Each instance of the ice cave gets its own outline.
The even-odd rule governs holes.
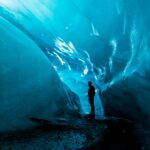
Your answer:
[[[0,81],[0,133],[10,132],[18,130],[25,130],[34,126],[29,119],[31,117],[49,120],[77,120],[90,113],[90,107],[87,94],[88,88],[88,81],[92,81],[95,88],[95,98],[94,102],[96,119],[101,120],[108,118],[121,118],[130,121],[134,124],[134,136],[139,136],[142,140],[140,150],[150,150],[150,52],[150,0],[0,0]],[[13,148],[17,150],[22,148]],[[115,148],[115,150],[124,150]]]

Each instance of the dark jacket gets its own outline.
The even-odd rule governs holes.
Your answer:
[[[89,90],[88,91],[88,97],[90,98],[94,98],[95,93],[95,89],[94,86],[90,86]]]

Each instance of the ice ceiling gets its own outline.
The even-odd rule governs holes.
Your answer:
[[[149,27],[150,23],[149,19],[150,13],[149,6],[150,8],[150,2],[146,0],[80,0],[6,0],[0,0],[0,14],[1,26],[4,26],[4,21],[13,27],[17,28],[19,30],[34,42],[39,49],[45,54],[58,74],[60,79],[75,93],[79,96],[81,108],[84,113],[89,112],[89,105],[87,99],[87,81],[92,80],[97,89],[96,102],[96,109],[97,115],[102,116],[104,115],[103,109],[99,95],[99,91],[101,92],[112,86],[121,80],[124,80],[132,76],[140,76],[141,79],[146,78],[145,84],[146,88],[148,86],[150,69],[150,55],[149,51],[150,41],[150,29]],[[16,34],[9,29],[5,31],[12,35]],[[28,44],[27,40],[21,39],[23,43]],[[2,36],[0,36],[0,42],[4,42]]]

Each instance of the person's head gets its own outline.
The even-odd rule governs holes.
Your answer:
[[[89,87],[92,86],[92,82],[90,80],[88,83]]]

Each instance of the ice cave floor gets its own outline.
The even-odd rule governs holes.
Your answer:
[[[94,120],[80,119],[68,121],[64,120],[49,121],[35,118],[30,118],[31,121],[39,125],[31,129],[28,129],[20,131],[15,131],[7,133],[0,134],[0,149],[3,150],[75,150],[79,149],[84,150],[139,150],[145,149],[145,147],[141,145],[144,144],[145,140],[141,141],[137,138],[141,135],[135,136],[133,128],[133,123],[126,120],[113,118],[109,118],[101,120]],[[146,139],[150,139],[150,137]]]

